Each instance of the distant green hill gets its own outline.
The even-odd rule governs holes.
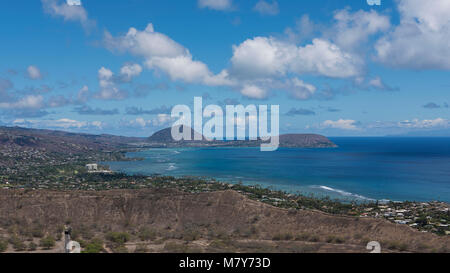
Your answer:
[[[193,140],[189,141],[180,141],[178,142],[173,139],[171,133],[171,128],[166,128],[157,132],[147,139],[148,142],[154,145],[177,147],[187,146],[191,147],[214,146],[239,147],[255,147],[261,145],[262,141],[261,140],[249,141],[235,140],[237,141],[221,141],[223,140],[208,141],[204,136],[202,141],[197,141]],[[284,135],[280,135],[280,147],[318,148],[338,147],[326,137],[321,135],[313,134],[286,134]],[[187,127],[191,134],[191,139],[193,139],[194,134],[199,134],[191,128]]]

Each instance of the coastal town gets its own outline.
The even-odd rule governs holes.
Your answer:
[[[32,223],[25,219],[16,217],[17,211],[30,209],[34,206],[24,208],[13,196],[20,197],[29,196],[28,201],[39,202],[52,199],[52,195],[67,194],[73,196],[98,195],[107,197],[109,192],[131,193],[162,192],[160,199],[168,193],[167,202],[171,203],[174,196],[184,196],[188,198],[206,197],[229,193],[236,197],[286,213],[289,217],[312,213],[319,217],[328,217],[326,221],[337,221],[342,218],[352,222],[351,227],[362,219],[397,226],[399,230],[420,231],[425,236],[448,237],[450,233],[450,205],[444,202],[356,202],[352,200],[334,200],[325,196],[316,196],[300,192],[286,192],[240,181],[235,183],[220,181],[206,177],[176,177],[157,175],[132,175],[111,171],[106,162],[111,161],[134,160],[126,157],[126,152],[135,150],[137,146],[127,147],[127,140],[118,139],[115,143],[105,136],[107,145],[100,141],[91,141],[92,136],[78,135],[66,135],[58,139],[52,139],[53,135],[22,136],[29,131],[20,130],[20,135],[9,135],[1,137],[0,154],[0,192],[2,197],[9,200],[12,211],[6,209],[0,218],[0,251],[52,251],[60,242],[61,224],[72,221],[62,219],[56,224],[48,225],[56,214],[48,211],[46,220],[34,219]],[[292,231],[259,233],[262,228],[255,225],[265,215],[256,215],[238,225],[239,236],[224,235],[220,230],[209,236],[210,225],[222,226],[218,223],[206,223],[208,227],[202,236],[209,242],[206,251],[251,251],[255,248],[241,248],[242,244],[239,240],[245,241],[249,238],[269,240],[271,245],[263,244],[257,248],[263,250],[280,251],[272,244],[303,244],[292,251],[313,252],[322,247],[327,251],[349,249],[366,244],[368,240],[358,228],[352,235],[335,233],[340,228],[320,233],[314,231],[300,232]],[[141,238],[153,238],[150,245],[156,244],[160,247],[151,251],[176,252],[195,251],[197,246],[187,246],[188,242],[199,240],[198,229],[202,229],[202,222],[196,228],[194,234],[190,225],[180,231],[172,230],[170,226],[154,231],[141,227],[138,231],[126,223],[117,232],[94,223],[88,227],[81,225],[75,227],[75,232],[85,252],[124,252],[129,250],[146,252],[151,250],[140,245],[127,245],[127,241]],[[431,244],[423,243],[425,239],[412,243],[387,237],[382,243],[390,251],[449,251],[445,248],[436,248]],[[200,204],[202,208],[213,206],[214,202],[210,200]],[[39,196],[43,196],[44,200],[38,201]],[[197,206],[190,201],[186,204]],[[161,245],[160,240],[168,240]],[[65,196],[60,202],[66,202]],[[92,200],[103,200],[101,197]],[[122,198],[120,193],[117,200]]]
[[[152,176],[135,175],[131,176],[110,171],[108,167],[93,163],[83,165],[79,164],[57,165],[35,168],[31,169],[32,176],[28,175],[19,175],[14,171],[8,174],[3,173],[0,177],[0,188],[5,189],[36,190],[75,190],[98,191],[122,189],[169,188],[191,193],[199,193],[230,190],[234,190],[254,200],[272,205],[276,207],[288,209],[310,209],[333,214],[364,218],[365,217],[382,218],[399,225],[406,225],[424,232],[429,232],[441,235],[450,235],[450,205],[444,202],[435,201],[431,202],[378,202],[362,203],[338,200],[333,200],[327,197],[321,196],[304,195],[300,193],[290,193],[264,188],[258,185],[246,185],[241,182],[236,184],[220,182],[213,179],[190,177],[168,177],[156,175]]]

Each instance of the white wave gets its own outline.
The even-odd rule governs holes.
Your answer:
[[[175,163],[169,163],[169,167],[165,170],[170,171],[172,171],[178,169],[178,166],[177,168]]]
[[[372,201],[377,201],[374,199],[370,198],[357,194],[356,194],[338,189],[336,189],[331,187],[320,185],[322,186],[312,186],[328,191],[335,192],[339,194],[344,196],[351,197],[359,199],[367,200]]]

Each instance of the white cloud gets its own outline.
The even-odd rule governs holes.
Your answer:
[[[358,130],[358,127],[356,126],[357,122],[354,120],[348,120],[340,119],[336,121],[328,120],[324,121],[321,125],[322,128],[331,128],[335,129],[352,130]]]
[[[231,85],[231,81],[226,80],[227,72],[223,71],[217,75],[213,74],[204,63],[194,60],[188,49],[176,42],[166,35],[161,33],[155,32],[152,24],[149,24],[143,32],[131,27],[126,35],[118,37],[113,37],[110,33],[105,33],[105,43],[108,49],[123,52],[127,51],[134,55],[144,57],[147,68],[158,70],[164,72],[173,80],[180,80],[189,83],[199,83],[207,85]]]
[[[231,61],[232,65],[231,72],[234,77],[249,79],[271,77],[284,75],[288,69],[288,64],[295,56],[295,52],[297,48],[293,45],[281,42],[273,38],[261,37],[256,37],[252,39],[248,39],[239,45],[233,45],[233,55]]]
[[[278,40],[272,37],[257,37],[245,41],[241,44],[233,47],[232,67],[231,71],[233,76],[250,78],[281,77],[288,73],[303,74],[311,74],[337,78],[346,78],[356,76],[361,72],[360,68],[362,61],[357,57],[343,51],[336,45],[328,41],[321,39],[314,39],[311,44],[302,47],[298,47],[294,44]]]
[[[249,98],[258,99],[262,99],[266,98],[267,94],[266,90],[254,85],[244,85],[244,86],[241,91],[241,94]]]
[[[147,120],[141,117],[139,117],[133,120],[126,121],[123,125],[128,127],[135,128],[147,128],[152,126],[155,127],[161,127],[166,126],[171,122],[174,120],[171,116],[172,115],[164,114],[158,114],[156,117],[149,120]]]
[[[259,0],[254,7],[253,10],[263,15],[269,15],[273,16],[279,14],[279,8],[278,3],[277,1],[273,1],[270,3],[266,1],[262,0]]]
[[[378,90],[393,91],[394,91],[398,88],[393,88],[386,84],[381,78],[382,77],[376,76],[368,82],[368,86],[371,87],[372,87]]]
[[[201,8],[207,8],[215,10],[223,10],[223,11],[232,9],[232,0],[198,0],[198,6]]]
[[[97,98],[107,100],[120,100],[125,98],[126,97],[126,93],[124,91],[120,90],[114,80],[114,76],[113,72],[109,69],[103,67],[98,71],[98,75],[100,90],[96,95]]]
[[[66,3],[70,6],[80,6],[82,5],[81,0],[66,0]]]
[[[52,108],[56,108],[65,106],[69,104],[70,102],[70,100],[65,97],[61,95],[57,95],[50,98],[47,103],[47,106]]]
[[[0,108],[7,109],[29,109],[33,110],[40,109],[44,106],[44,100],[43,96],[39,95],[28,95],[14,102],[6,102],[0,103]]]
[[[360,69],[363,63],[363,61],[356,56],[344,51],[336,45],[328,41],[321,39],[314,39],[312,44],[298,48],[298,56],[292,64],[292,71],[299,73],[308,73],[326,76],[336,78],[344,78],[353,77],[359,75],[361,71]]]
[[[126,52],[142,57],[146,68],[162,72],[174,81],[179,81],[210,86],[226,86],[240,91],[244,96],[260,99],[269,95],[271,89],[280,89],[288,91],[293,98],[305,100],[312,97],[316,91],[316,87],[302,82],[299,78],[305,75],[320,76],[343,79],[360,77],[364,72],[365,59],[355,49],[357,45],[365,42],[369,36],[389,27],[389,21],[387,17],[380,15],[373,11],[369,12],[360,11],[353,13],[346,10],[335,13],[336,27],[333,35],[328,33],[321,38],[316,38],[304,45],[297,45],[295,41],[272,37],[254,37],[232,47],[233,53],[230,63],[230,67],[217,74],[212,73],[206,64],[193,58],[189,50],[166,35],[155,31],[151,23],[142,31],[132,28],[124,35],[115,37],[106,31],[104,39],[105,46],[111,51]],[[307,32],[313,32],[316,27],[308,18],[304,17],[301,24],[309,26]],[[356,33],[353,38],[349,33]]]
[[[42,79],[43,77],[38,67],[31,65],[27,67],[27,74],[29,78],[35,80]]]
[[[446,128],[450,127],[450,121],[442,118],[435,118],[437,119],[429,120],[419,120],[421,119],[406,120],[398,123],[399,128],[400,127],[409,128],[414,128],[425,129],[441,127],[442,128]]]
[[[368,12],[362,10],[352,13],[347,9],[336,11],[334,17],[336,23],[328,34],[338,46],[345,50],[352,51],[365,44],[370,36],[380,32],[387,31],[390,27],[390,21],[388,16],[380,15],[376,11],[372,10]]]
[[[84,85],[78,92],[77,97],[78,102],[84,103],[88,100],[89,96],[89,90],[88,86]]]
[[[171,115],[165,114],[158,114],[157,117],[152,120],[152,124],[155,126],[162,126],[166,125],[170,122],[173,121],[173,117],[172,119]]]
[[[35,120],[21,119],[17,119],[12,123],[16,126],[23,126],[35,128],[44,128],[63,129],[67,130],[68,129],[80,129],[97,128],[101,128],[105,125],[99,121],[88,122],[84,121],[79,121],[67,118],[63,118],[56,120]]]
[[[95,25],[95,22],[89,19],[87,11],[85,10],[80,1],[74,0],[60,1],[62,0],[41,0],[45,12],[53,16],[58,17],[62,17],[66,21],[71,21],[80,22],[85,29],[86,29]]]
[[[398,0],[398,7],[400,14],[400,24],[376,43],[375,47],[377,54],[377,58],[380,62],[394,67],[414,69],[442,69],[446,70],[450,69],[450,45],[448,41],[450,40],[450,1],[446,0],[422,1],[424,0]]]
[[[300,42],[306,40],[311,37],[312,34],[322,28],[321,27],[321,26],[316,24],[310,19],[309,15],[306,14],[296,21],[296,24],[294,28],[290,27],[286,28],[284,32],[287,36],[290,41],[293,42]]]
[[[317,89],[316,87],[301,80],[297,78],[293,78],[290,82],[291,87],[287,89],[289,89],[291,94],[295,99],[304,100],[311,98],[315,93]]]
[[[139,76],[142,72],[142,67],[138,64],[127,64],[121,67],[120,73],[122,76],[124,81],[131,81],[132,78]]]

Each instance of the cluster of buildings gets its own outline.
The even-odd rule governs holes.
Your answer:
[[[394,202],[387,204],[378,205],[374,207],[370,207],[364,208],[359,217],[369,217],[384,218],[390,221],[398,224],[407,225],[425,232],[432,232],[442,234],[450,235],[450,205],[446,203],[434,201],[436,202]]]

